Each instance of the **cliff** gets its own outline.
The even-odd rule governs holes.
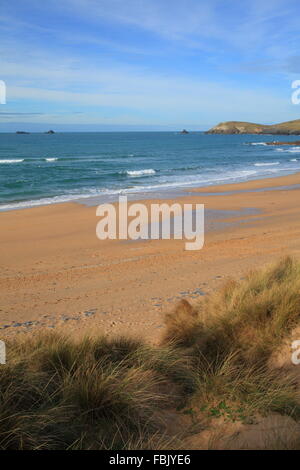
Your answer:
[[[263,125],[254,123],[235,121],[229,121],[220,123],[206,132],[209,134],[261,134],[296,135],[300,135],[300,119],[272,125]]]

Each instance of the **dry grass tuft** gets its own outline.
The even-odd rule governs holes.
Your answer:
[[[181,303],[166,319],[167,331],[164,338],[164,344],[172,343],[185,354],[190,356],[198,377],[198,390],[193,395],[191,412],[196,413],[200,410],[213,417],[245,421],[254,419],[257,413],[277,412],[298,418],[300,414],[300,398],[295,379],[290,373],[270,370],[268,363],[271,356],[291,333],[300,320],[300,264],[288,257],[274,265],[258,271],[251,271],[243,281],[228,280],[220,290],[201,302],[196,308]]]
[[[58,334],[42,334],[36,338],[12,341],[7,344],[8,358],[6,366],[0,369],[0,449],[114,449],[167,445],[171,437],[164,435],[164,422],[157,417],[166,409],[175,404],[182,403],[196,381],[186,358],[181,356],[172,348],[149,348],[141,342],[125,338],[109,339],[102,337],[96,339],[86,338],[77,342]]]
[[[210,358],[214,360],[222,356],[226,356],[233,351],[239,350],[244,361],[251,363],[255,363],[260,360],[265,362],[282,341],[300,321],[300,264],[288,257],[275,265],[259,271],[252,271],[243,281],[230,280],[218,291],[199,304],[195,315],[195,309],[190,310],[185,303],[183,309],[180,303],[173,314],[168,315],[166,319],[167,332],[165,338],[164,343],[172,342],[187,348],[192,347],[200,350],[206,359]]]

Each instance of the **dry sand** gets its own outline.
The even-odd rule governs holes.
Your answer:
[[[131,242],[117,241],[98,241],[95,231],[98,220],[95,207],[88,207],[75,203],[62,204],[0,213],[0,257],[1,261],[0,286],[1,297],[0,318],[1,337],[22,332],[33,333],[41,328],[54,329],[64,329],[69,333],[78,334],[100,330],[107,334],[133,334],[155,343],[160,338],[163,327],[164,313],[183,297],[194,302],[217,287],[229,276],[240,278],[249,268],[254,268],[288,253],[300,258],[300,189],[287,190],[284,186],[300,184],[300,173],[286,177],[261,180],[244,183],[197,189],[194,196],[181,197],[178,202],[203,203],[206,209],[230,210],[259,209],[259,214],[243,216],[239,213],[226,221],[231,223],[215,223],[206,234],[204,248],[199,251],[186,251],[182,240],[164,240]],[[204,195],[208,192],[234,191],[234,194]],[[255,192],[254,190],[281,186],[282,189]]]

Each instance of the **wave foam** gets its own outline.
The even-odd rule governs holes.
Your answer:
[[[295,146],[297,147],[292,147],[288,149],[284,148],[278,148],[275,150],[279,152],[294,153],[300,153],[300,147]]]
[[[153,169],[145,169],[143,170],[128,170],[127,169],[126,174],[133,177],[137,177],[147,175],[152,175],[156,173],[157,172]]]
[[[264,166],[271,166],[278,165],[281,163],[279,162],[268,162],[270,163],[265,162],[263,163],[255,163],[254,166],[259,166],[257,167]]]
[[[24,161],[24,159],[2,159],[1,161],[0,159],[0,164],[7,164],[16,163],[20,163]]]
[[[46,158],[45,160],[48,162],[53,162],[58,160],[58,158]]]
[[[264,142],[254,142],[250,143],[250,145],[255,145],[253,146],[260,145],[266,146],[267,144]]]

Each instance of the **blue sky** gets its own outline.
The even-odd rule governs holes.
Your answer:
[[[7,88],[7,105],[0,105],[0,130],[44,130],[50,126],[58,130],[163,130],[184,128],[203,130],[223,120],[241,120],[269,123],[300,118],[300,107],[291,103],[291,82],[300,78],[300,3],[293,0],[183,0],[46,0],[0,0],[0,79],[5,81]]]

